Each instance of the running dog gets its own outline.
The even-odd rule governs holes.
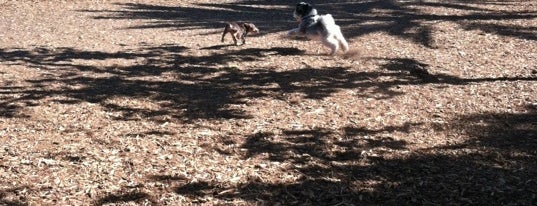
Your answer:
[[[230,33],[232,37],[235,44],[235,45],[239,45],[239,40],[241,40],[243,45],[244,44],[246,43],[245,38],[248,34],[249,33],[258,33],[259,29],[252,23],[246,23],[228,22],[225,27],[222,35],[221,42],[224,42],[224,38],[228,32],[229,33]]]
[[[306,36],[308,39],[321,41],[323,45],[328,46],[331,50],[330,55],[335,55],[338,50],[339,50],[340,46],[345,54],[349,50],[349,46],[342,33],[340,27],[336,24],[334,19],[331,14],[319,15],[317,11],[311,4],[305,2],[301,2],[297,4],[295,9],[293,13],[293,17],[299,22],[299,27],[288,31],[287,36]]]

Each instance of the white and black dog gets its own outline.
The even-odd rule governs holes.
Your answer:
[[[349,48],[348,44],[343,35],[339,26],[335,22],[334,18],[330,14],[320,15],[318,14],[316,9],[310,4],[305,2],[299,2],[296,6],[293,16],[299,23],[299,27],[288,31],[288,36],[305,35],[308,39],[315,40],[320,40],[323,44],[331,49],[330,55],[335,55],[339,48],[342,48],[343,52],[347,52]]]

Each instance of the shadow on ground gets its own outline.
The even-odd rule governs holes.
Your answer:
[[[0,114],[5,117],[23,117],[27,115],[19,111],[26,106],[38,106],[41,99],[50,98],[61,103],[72,104],[83,102],[97,103],[113,111],[122,112],[120,119],[129,120],[145,118],[157,121],[164,115],[169,115],[175,119],[185,121],[200,119],[225,119],[250,118],[250,114],[232,105],[243,105],[246,99],[265,97],[285,100],[284,95],[294,93],[303,94],[305,98],[320,99],[327,97],[343,89],[352,89],[364,97],[383,99],[404,94],[404,90],[399,89],[401,85],[440,84],[460,85],[464,84],[497,81],[537,81],[537,76],[523,76],[467,79],[441,74],[430,74],[427,65],[412,59],[375,59],[386,62],[380,70],[371,72],[354,71],[344,67],[330,68],[317,68],[309,66],[295,70],[279,71],[272,68],[249,68],[245,70],[232,66],[224,66],[231,62],[236,61],[243,62],[258,61],[269,55],[289,56],[300,55],[304,52],[294,48],[277,47],[269,48],[253,48],[235,51],[227,51],[206,56],[194,57],[188,55],[188,48],[176,45],[153,46],[145,46],[140,49],[113,53],[94,51],[82,51],[71,48],[57,48],[53,50],[42,48],[27,50],[14,48],[0,50],[0,60],[7,65],[21,65],[46,71],[40,77],[26,80],[27,87],[8,82],[0,87],[0,94],[5,95],[0,103]],[[130,107],[107,101],[117,97],[125,97],[148,100],[158,102],[160,109],[156,110]],[[118,60],[133,61],[128,65],[119,65],[93,66],[100,60]]]
[[[394,132],[406,133],[431,126],[421,122],[393,125],[382,128],[343,128],[339,131],[321,128],[310,130],[285,130],[281,134],[271,133],[246,134],[241,157],[288,164],[288,172],[298,175],[297,181],[273,183],[254,177],[243,183],[195,181],[167,174],[152,176],[148,181],[164,181],[175,182],[179,185],[171,189],[173,193],[198,198],[202,203],[205,196],[225,201],[235,199],[269,204],[362,205],[437,205],[461,204],[482,205],[536,205],[537,177],[536,153],[537,115],[535,105],[528,105],[526,113],[471,114],[453,119],[445,127],[446,131],[465,136],[468,140],[454,145],[409,152],[410,142],[392,137]],[[427,65],[414,59],[380,59],[386,62],[378,71],[361,72],[342,67],[330,68],[305,67],[289,71],[278,71],[272,68],[249,68],[245,70],[231,66],[221,66],[234,61],[258,61],[268,55],[290,56],[304,54],[300,49],[280,47],[234,51],[224,51],[220,54],[198,57],[188,55],[189,48],[178,45],[142,45],[140,49],[111,53],[96,51],[83,51],[72,48],[37,49],[5,48],[0,50],[0,60],[4,65],[21,66],[43,70],[43,76],[27,80],[22,84],[7,82],[0,86],[0,116],[10,118],[25,118],[23,107],[40,105],[47,97],[64,104],[96,103],[112,111],[122,112],[118,120],[135,120],[139,118],[161,121],[161,116],[171,116],[176,120],[251,118],[250,114],[233,105],[244,105],[246,99],[262,97],[280,99],[286,94],[299,93],[310,99],[323,99],[343,89],[351,89],[367,98],[392,98],[405,93],[397,87],[401,85],[439,84],[457,85],[496,81],[536,81],[537,77],[531,76],[469,79],[428,72]],[[438,15],[424,14],[408,7],[418,3],[387,1],[335,1],[331,3],[318,3],[320,10],[333,12],[350,37],[381,31],[410,39],[430,47],[430,28],[426,24],[432,21],[450,21],[474,29],[535,41],[535,29],[496,25],[500,21],[514,19],[527,20],[537,17],[534,12],[510,12],[492,11],[481,8],[479,4],[498,4],[494,2],[471,1],[476,5],[458,2],[423,4],[429,6],[471,11],[470,15]],[[110,19],[146,19],[152,22],[130,29],[161,28],[212,28],[220,22],[235,18],[251,18],[258,23],[272,18],[265,29],[269,32],[286,29],[295,24],[287,20],[288,8],[275,9],[270,12],[259,7],[274,5],[285,6],[287,1],[246,1],[232,4],[202,4],[204,9],[138,4],[121,4],[119,11],[85,11],[97,13],[95,18]],[[145,192],[126,192],[109,195],[98,200],[97,204],[143,201],[153,203],[152,194]],[[135,108],[107,101],[116,97],[146,99],[159,104],[157,110]],[[114,65],[96,66],[92,62],[111,59],[133,61],[131,65]],[[0,203],[19,204],[4,197],[17,189],[0,191]],[[476,20],[489,20],[497,22],[484,24]],[[381,15],[376,14],[376,10],[387,10]],[[391,158],[387,153],[402,154]],[[502,2],[509,5],[517,2]]]
[[[406,149],[409,145],[406,141],[389,138],[394,131],[407,133],[415,129],[424,129],[424,123],[410,123],[403,125],[395,125],[380,129],[354,128],[344,128],[341,134],[328,130],[319,129],[315,130],[285,131],[281,134],[260,133],[249,136],[243,148],[247,150],[243,158],[259,158],[271,162],[289,163],[289,173],[296,173],[297,180],[290,183],[269,183],[253,176],[247,183],[235,185],[224,182],[189,182],[184,180],[173,190],[179,194],[202,200],[207,197],[230,201],[235,199],[266,204],[300,205],[304,204],[321,205],[439,205],[460,204],[483,205],[487,204],[516,205],[534,205],[537,201],[535,194],[537,190],[537,152],[537,112],[533,106],[528,106],[528,112],[517,114],[479,114],[464,116],[454,120],[445,126],[450,132],[463,133],[468,141],[455,145],[411,152]],[[390,157],[389,153],[400,153],[395,157]],[[259,166],[259,172],[263,174],[263,167]]]
[[[524,10],[511,12],[499,10],[487,9],[486,5],[498,5],[515,7],[522,2],[466,1],[456,1],[432,2],[387,0],[365,1],[356,1],[338,0],[328,3],[321,1],[312,1],[321,14],[329,13],[334,16],[348,38],[352,38],[376,32],[383,32],[395,36],[408,39],[427,47],[434,48],[438,46],[433,43],[432,37],[433,29],[431,25],[440,22],[453,22],[468,30],[478,30],[488,33],[530,40],[537,40],[537,28],[530,26],[522,26],[510,25],[505,21],[517,20],[530,21],[537,17],[537,11]],[[142,29],[159,28],[182,29],[200,29],[221,28],[225,21],[250,21],[256,23],[264,34],[289,30],[297,25],[293,21],[292,14],[294,3],[287,1],[276,0],[270,1],[256,1],[246,0],[232,3],[210,3],[196,4],[196,8],[179,6],[164,6],[138,3],[118,4],[121,9],[110,11],[95,10],[81,12],[94,12],[96,19],[136,19],[147,20],[148,23],[128,28],[126,29]],[[432,8],[439,8],[449,10],[452,14],[429,14],[417,8],[418,6],[423,9]]]
[[[27,199],[25,198],[20,199],[18,198],[12,198],[12,196],[17,196],[14,194],[23,193],[27,191],[31,189],[30,188],[24,187],[15,187],[17,188],[1,189],[0,190],[0,205],[20,206],[27,205]]]

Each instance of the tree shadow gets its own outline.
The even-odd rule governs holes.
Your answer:
[[[199,57],[183,56],[187,48],[174,45],[166,45],[155,47],[145,47],[136,52],[129,50],[122,52],[113,53],[81,51],[69,48],[59,48],[52,50],[41,48],[37,48],[33,50],[11,49],[1,49],[0,57],[5,64],[12,65],[22,65],[50,71],[45,75],[39,78],[25,80],[32,85],[22,87],[6,85],[0,88],[2,94],[16,96],[3,99],[1,103],[2,107],[1,114],[7,117],[25,117],[19,111],[26,106],[35,106],[39,100],[49,97],[61,97],[58,102],[68,104],[75,104],[81,102],[98,103],[111,110],[123,113],[121,119],[132,120],[141,117],[158,117],[164,115],[171,115],[181,119],[218,118],[249,118],[242,111],[227,107],[230,105],[243,103],[241,99],[254,95],[262,95],[262,89],[256,88],[240,88],[249,84],[257,86],[273,81],[255,73],[247,74],[242,74],[232,69],[220,69],[220,65],[233,61],[256,61],[268,55],[295,55],[302,54],[301,50],[290,48],[249,49]],[[163,102],[161,106],[165,109],[156,110],[127,107],[107,100],[123,96],[137,98],[148,98],[152,100]],[[131,65],[92,66],[96,61],[112,59],[142,61]],[[157,76],[164,77],[170,77],[178,81],[164,81],[153,78]],[[72,85],[59,88],[50,88],[51,85]],[[259,70],[261,74],[270,70]],[[253,82],[265,79],[257,83]]]
[[[17,188],[1,189],[0,190],[0,205],[20,206],[24,206],[29,205],[26,198],[13,198],[11,197],[12,195],[16,197],[19,192],[23,190],[27,190],[30,188],[24,187],[15,187]]]
[[[383,32],[393,36],[401,37],[422,45],[433,49],[439,47],[433,41],[434,37],[433,35],[434,29],[431,25],[441,22],[451,22],[456,23],[467,29],[479,29],[484,32],[530,40],[534,40],[537,33],[532,27],[516,26],[508,26],[504,24],[512,20],[530,20],[537,17],[537,11],[515,11],[509,12],[500,10],[488,9],[482,5],[495,4],[494,2],[480,1],[461,1],[433,2],[411,1],[377,0],[379,1],[361,1],[357,2],[341,1],[337,1],[337,3],[320,3],[316,5],[325,13],[331,13],[336,17],[336,21],[343,27],[344,32],[348,37],[352,38],[376,32]],[[415,7],[449,10],[448,14],[428,13]],[[518,6],[519,2],[502,2],[507,6]],[[455,14],[449,14],[449,13],[461,11]],[[482,23],[487,20],[490,23]]]
[[[32,50],[16,49],[0,49],[0,60],[6,65],[21,65],[42,70],[42,76],[26,80],[27,86],[5,84],[0,89],[0,94],[5,95],[0,103],[2,107],[0,114],[5,117],[27,117],[20,111],[27,106],[38,106],[41,100],[48,98],[63,104],[76,104],[82,102],[97,103],[111,111],[122,113],[117,118],[123,120],[139,120],[143,118],[158,121],[164,121],[164,116],[170,116],[173,120],[188,121],[200,119],[239,119],[250,118],[249,114],[234,105],[244,105],[246,100],[252,98],[267,97],[289,101],[284,97],[288,94],[300,94],[309,99],[323,99],[343,89],[351,89],[364,98],[388,99],[405,93],[397,88],[401,85],[440,84],[451,84],[455,85],[495,81],[536,81],[537,77],[510,77],[466,79],[443,74],[431,74],[428,70],[428,66],[413,59],[396,58],[392,59],[374,59],[385,63],[379,71],[361,72],[342,67],[324,68],[307,67],[293,70],[279,71],[272,68],[253,68],[243,69],[226,65],[230,63],[260,61],[269,55],[288,56],[302,55],[304,51],[294,48],[279,47],[267,48],[250,48],[239,50],[231,50],[203,56],[189,56],[189,48],[176,45],[165,45],[159,46],[144,45],[138,50],[128,50],[112,53],[93,51],[82,51],[70,48],[47,49],[39,47]],[[158,103],[158,109],[132,107],[113,100],[121,97],[125,97]],[[104,60],[133,62],[122,65],[109,63],[102,66],[95,66],[96,62]]]
[[[384,201],[388,204],[438,204],[442,205],[453,204],[474,204],[478,205],[489,204],[502,204],[531,205],[535,203],[536,199],[533,195],[537,185],[533,179],[535,175],[535,164],[526,160],[510,159],[518,162],[523,168],[513,168],[503,167],[496,164],[496,154],[483,152],[469,153],[461,155],[450,155],[436,152],[432,154],[414,154],[408,158],[392,159],[381,158],[376,161],[370,172],[378,174],[384,182],[375,188],[372,197],[378,195],[383,198],[370,198],[374,201]]]
[[[386,158],[382,157],[372,160],[371,166],[330,166],[328,170],[326,166],[310,166],[303,170],[301,175],[305,177],[291,183],[272,184],[259,181],[253,181],[235,186],[225,186],[220,182],[200,182],[184,184],[173,189],[176,193],[194,198],[210,197],[223,200],[240,199],[252,203],[296,205],[308,204],[317,205],[334,205],[338,204],[361,205],[457,205],[461,204],[466,205],[498,204],[533,205],[536,200],[534,194],[537,184],[532,178],[535,174],[533,165],[529,168],[524,168],[520,171],[513,169],[505,169],[487,165],[493,163],[494,155],[486,154],[469,154],[460,157],[442,154],[413,154],[405,158]],[[533,164],[527,161],[521,165],[528,165]]]
[[[377,129],[369,128],[345,128],[342,133],[327,129],[295,130],[284,131],[280,134],[270,133],[259,133],[248,136],[242,147],[247,150],[243,158],[259,158],[265,161],[280,162],[290,166],[285,170],[300,178],[286,183],[276,183],[254,178],[245,183],[235,185],[225,182],[211,181],[183,182],[174,188],[173,192],[200,200],[209,197],[225,201],[238,199],[254,204],[268,204],[299,205],[303,204],[324,205],[346,204],[351,205],[483,205],[487,204],[516,205],[532,205],[536,203],[537,177],[536,148],[537,120],[535,110],[522,114],[491,114],[495,119],[490,121],[490,115],[471,115],[454,120],[447,126],[448,132],[466,135],[467,142],[445,147],[436,147],[411,151],[407,149],[410,145],[404,140],[397,140],[385,136],[395,132],[407,133],[412,130],[428,127],[423,123],[409,123]]]
[[[447,131],[457,134],[461,134],[467,137],[466,141],[453,145],[429,148],[424,154],[409,159],[394,161],[382,160],[376,163],[379,168],[384,168],[395,172],[385,177],[398,181],[398,196],[404,197],[408,200],[424,198],[430,203],[451,204],[454,200],[463,204],[499,204],[532,205],[537,202],[537,198],[534,194],[537,189],[537,182],[535,178],[537,174],[537,151],[537,107],[529,104],[518,113],[491,113],[464,115],[451,121],[446,127]]]
[[[451,75],[445,74],[434,74],[429,71],[429,65],[410,58],[372,58],[376,60],[386,61],[381,66],[385,69],[389,71],[393,71],[398,73],[398,79],[402,80],[406,80],[408,84],[414,85],[423,84],[442,84],[459,85],[463,85],[471,83],[477,83],[501,81],[537,81],[537,77],[531,75],[527,76],[497,77],[486,78],[488,77],[480,78],[463,78]]]
[[[510,26],[492,23],[467,23],[462,26],[468,30],[479,30],[486,33],[496,34],[498,35],[515,37],[523,39],[532,40],[534,41],[537,40],[537,27],[533,27],[529,26],[528,27],[518,26]]]
[[[332,205],[344,203],[351,204],[361,204],[370,205],[359,191],[354,189],[353,183],[356,178],[362,178],[353,174],[358,171],[366,173],[367,167],[354,167],[341,166],[356,162],[367,161],[368,152],[372,150],[380,152],[385,148],[392,148],[396,150],[406,150],[407,142],[383,136],[379,133],[388,133],[395,128],[382,128],[371,132],[364,130],[359,131],[360,135],[352,128],[346,128],[343,134],[327,129],[297,130],[290,130],[284,131],[280,134],[268,133],[258,133],[248,136],[242,147],[247,150],[243,155],[245,159],[258,158],[274,162],[287,163],[291,165],[290,171],[298,172],[299,180],[289,183],[268,183],[254,177],[245,184],[231,185],[224,182],[184,182],[173,189],[175,193],[196,199],[210,197],[225,200],[239,199],[251,203],[294,205],[310,204],[317,205]],[[364,139],[361,134],[371,136]]]
[[[142,137],[142,138],[147,136],[154,135],[159,136],[170,135],[174,135],[177,133],[173,132],[167,131],[151,130],[153,131],[148,131],[140,133],[133,133],[127,134],[124,136],[129,137]]]
[[[157,201],[152,198],[148,193],[142,192],[138,192],[134,191],[136,192],[120,192],[116,194],[111,194],[104,197],[95,202],[94,205],[103,205],[114,204],[129,203],[131,202],[139,204],[145,204],[149,203],[151,205],[158,205]]]
[[[252,22],[257,25],[261,32],[260,36],[264,33],[284,30],[292,19],[287,9],[277,8],[271,8],[269,13],[267,9],[259,7],[259,1],[251,2],[225,3],[212,4],[206,3],[200,4],[196,4],[197,8],[182,6],[167,6],[136,3],[115,4],[123,9],[110,11],[96,10],[83,10],[80,12],[89,12],[96,13],[95,19],[130,19],[151,20],[148,24],[124,28],[127,29],[143,29],[166,28],[182,30],[187,29],[195,29],[222,28],[225,23],[231,21],[245,21]]]
[[[440,22],[454,22],[468,29],[478,29],[484,32],[530,40],[536,40],[537,32],[534,28],[521,26],[509,26],[504,24],[511,20],[530,20],[537,17],[537,11],[517,11],[509,12],[485,8],[483,5],[495,5],[499,2],[474,1],[423,2],[386,0],[366,1],[359,1],[337,0],[328,2],[313,2],[321,14],[330,13],[335,17],[338,24],[343,27],[344,34],[349,38],[353,38],[377,32],[384,32],[390,35],[405,38],[430,48],[438,48],[433,41],[433,34],[434,30],[430,25]],[[134,3],[118,4],[122,9],[110,11],[81,11],[96,13],[95,19],[136,19],[149,20],[147,24],[126,28],[129,29],[165,28],[176,29],[197,29],[220,28],[224,22],[237,20],[255,22],[260,28],[264,34],[288,30],[297,26],[292,17],[294,3],[286,1],[256,1],[246,0],[237,2],[213,4],[209,3],[199,3],[194,5],[197,7],[173,6],[165,6]],[[416,6],[430,8],[445,9],[456,12],[461,10],[461,14],[431,14],[416,8]],[[501,2],[507,6],[517,6],[518,2]],[[494,23],[485,23],[481,21],[493,21]]]
[[[454,121],[453,126],[459,129],[468,135],[474,137],[460,146],[483,146],[510,156],[520,153],[535,157],[537,154],[537,107],[533,104],[525,107],[525,112],[517,113],[488,113],[462,116]]]

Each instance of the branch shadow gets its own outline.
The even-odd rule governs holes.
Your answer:
[[[145,204],[149,203],[151,205],[157,205],[157,201],[152,198],[148,193],[142,192],[120,192],[116,194],[111,194],[104,197],[95,202],[94,205],[105,205],[112,204],[129,203],[131,202],[139,204]]]
[[[508,153],[519,153],[526,154],[530,156],[537,156],[537,106],[530,104],[525,107],[524,112],[518,113],[488,113],[462,116],[454,121],[453,126],[461,130],[468,135],[473,137],[460,146],[475,146],[477,145],[490,148],[510,156],[514,155]]]
[[[536,201],[537,182],[534,178],[537,174],[536,152],[537,116],[534,110],[523,114],[491,114],[497,118],[489,121],[489,115],[471,115],[454,120],[448,127],[450,132],[458,133],[463,132],[467,135],[467,142],[445,147],[436,147],[408,152],[409,144],[404,140],[398,140],[386,137],[395,132],[408,133],[413,130],[429,127],[423,123],[410,123],[388,126],[384,128],[344,128],[342,133],[328,129],[296,130],[284,131],[280,134],[272,133],[259,133],[248,136],[242,147],[247,150],[243,155],[245,159],[259,158],[266,161],[285,163],[290,166],[284,170],[295,174],[296,180],[278,183],[253,177],[248,182],[235,185],[225,182],[211,181],[183,182],[173,189],[175,193],[199,200],[209,197],[224,200],[242,200],[252,204],[268,204],[299,205],[303,204],[324,205],[346,204],[353,205],[435,205],[466,204],[475,205],[496,204],[533,205]],[[491,131],[483,134],[483,130]]]
[[[537,77],[533,75],[523,76],[514,76],[483,78],[461,78],[456,76],[445,74],[434,74],[429,71],[429,65],[410,58],[373,58],[372,59],[384,61],[387,62],[380,66],[389,71],[393,71],[398,73],[398,79],[402,80],[406,80],[408,84],[414,85],[423,84],[439,84],[460,85],[464,85],[472,83],[477,83],[501,81],[537,81]]]
[[[17,188],[1,189],[0,190],[0,205],[20,206],[24,206],[29,205],[26,198],[12,198],[11,195],[18,196],[15,194],[17,194],[22,190],[26,190],[30,188],[24,187],[15,187]]]
[[[195,4],[196,8],[185,6],[167,6],[136,3],[116,3],[122,9],[116,10],[81,10],[81,12],[88,12],[98,14],[93,18],[98,19],[133,19],[150,20],[150,23],[143,25],[128,27],[124,29],[143,29],[168,28],[176,30],[193,29],[200,29],[221,28],[225,22],[234,21],[247,21],[252,22],[257,25],[262,32],[260,35],[264,33],[279,31],[286,29],[287,25],[291,22],[293,16],[288,16],[287,9],[277,8],[271,8],[269,13],[266,8],[260,8],[259,0],[248,2],[226,3],[213,4],[211,3],[201,3]],[[280,5],[283,5],[282,0]],[[270,22],[265,21],[270,19]]]
[[[416,43],[433,49],[439,47],[433,41],[434,37],[433,35],[434,29],[430,26],[439,22],[451,22],[456,23],[469,30],[476,29],[482,30],[483,32],[529,40],[535,40],[537,32],[533,27],[505,25],[512,20],[520,20],[529,21],[537,17],[537,11],[530,11],[526,10],[506,12],[508,11],[489,9],[482,5],[496,5],[498,2],[478,1],[453,1],[433,2],[411,1],[377,0],[379,1],[360,1],[356,2],[342,1],[337,1],[337,3],[320,3],[316,5],[325,13],[330,13],[334,15],[339,25],[343,27],[344,34],[351,38],[365,35],[377,32],[383,32],[390,35],[408,39]],[[429,13],[416,7],[447,10],[446,14]],[[519,6],[518,4],[523,2],[501,2],[506,6]],[[460,13],[448,14],[461,11]],[[490,23],[482,23],[486,21]]]
[[[174,45],[165,45],[156,47],[145,47],[136,52],[131,50],[113,53],[81,51],[69,48],[58,48],[54,50],[39,48],[33,50],[13,49],[1,49],[0,54],[0,60],[9,65],[22,65],[48,71],[43,77],[26,80],[31,86],[20,87],[7,85],[0,88],[0,93],[6,95],[16,95],[16,97],[7,97],[0,102],[2,106],[1,115],[7,117],[25,117],[18,112],[26,106],[36,106],[38,101],[50,97],[61,97],[58,102],[68,104],[75,104],[81,102],[99,103],[110,110],[123,113],[122,118],[126,120],[135,119],[139,116],[146,117],[156,117],[164,115],[172,115],[181,119],[218,118],[249,118],[241,111],[227,107],[230,105],[243,103],[241,99],[262,91],[256,88],[242,90],[241,85],[251,84],[261,86],[271,80],[256,74],[241,74],[232,69],[220,68],[221,65],[231,61],[256,61],[268,55],[295,55],[302,54],[301,50],[289,48],[248,49],[203,57],[192,57],[183,55],[187,48]],[[107,100],[122,96],[137,98],[148,98],[152,100],[162,102],[163,109],[156,110],[127,107]],[[131,65],[92,66],[96,61],[113,59],[139,61]],[[178,81],[165,81],[154,78],[158,76],[163,77],[170,77]],[[262,78],[266,80],[259,83],[252,83]],[[51,85],[71,85],[52,88]],[[270,70],[260,70],[261,73],[266,73]]]
[[[511,26],[503,25],[496,23],[467,23],[462,26],[468,30],[479,30],[486,33],[515,37],[523,39],[537,41],[537,27],[533,27],[529,26],[528,27],[516,26]]]
[[[0,86],[0,94],[4,95],[1,104],[0,114],[5,117],[28,117],[20,111],[25,107],[41,105],[40,101],[48,98],[63,104],[76,104],[82,102],[97,103],[111,111],[121,113],[116,119],[131,120],[150,119],[156,121],[165,121],[166,117],[181,121],[191,121],[199,119],[245,119],[251,116],[237,106],[245,104],[245,99],[267,97],[289,101],[285,96],[289,94],[300,94],[307,99],[323,99],[343,89],[351,89],[364,98],[388,99],[405,93],[398,88],[402,85],[441,84],[460,85],[464,84],[497,81],[536,81],[537,77],[530,76],[468,79],[442,74],[431,74],[428,70],[428,65],[412,59],[396,58],[372,58],[385,63],[378,71],[362,72],[343,67],[317,68],[309,66],[295,70],[279,71],[272,68],[249,68],[243,71],[239,68],[223,66],[233,62],[245,62],[260,61],[269,55],[290,56],[300,56],[305,51],[294,48],[281,47],[265,48],[252,48],[220,52],[203,56],[189,56],[189,48],[176,45],[163,45],[159,46],[144,45],[138,50],[128,50],[112,53],[93,51],[82,51],[70,48],[57,48],[53,50],[39,47],[32,50],[17,49],[0,49],[0,60],[6,65],[20,65],[44,70],[41,77],[26,80],[27,86],[10,85]],[[158,103],[158,109],[143,108],[130,106],[114,100],[123,97]],[[108,63],[103,66],[94,66],[101,60],[133,62],[125,64]]]
[[[509,12],[485,8],[484,5],[498,5],[499,2],[477,1],[424,2],[387,0],[361,1],[336,0],[328,2],[318,2],[312,1],[321,14],[330,13],[336,18],[336,22],[343,28],[343,32],[349,39],[377,32],[384,32],[390,35],[405,38],[430,48],[438,48],[433,41],[433,34],[434,30],[430,25],[440,21],[457,23],[469,30],[478,29],[484,32],[530,40],[536,40],[537,32],[534,28],[522,26],[509,26],[504,24],[511,20],[530,20],[537,17],[537,11],[529,11],[525,10]],[[253,22],[260,27],[264,34],[283,31],[297,26],[291,15],[295,3],[277,0],[267,1],[258,1],[247,0],[231,3],[199,3],[192,6],[166,6],[135,3],[117,4],[121,9],[110,11],[80,11],[96,13],[95,19],[136,19],[149,20],[147,24],[126,28],[130,29],[151,29],[156,28],[187,29],[198,28],[202,29],[219,28],[227,21],[245,20]],[[461,11],[461,14],[431,14],[416,8],[417,6],[429,8],[449,10],[451,13]],[[517,6],[520,2],[501,2],[506,6]],[[494,21],[494,23],[485,23],[481,21]]]
[[[375,150],[379,152],[386,148],[392,148],[396,150],[405,150],[407,145],[406,141],[385,137],[379,134],[386,134],[393,130],[413,126],[382,128],[370,132],[366,130],[351,128],[345,128],[345,135],[328,129],[296,130],[285,130],[282,134],[266,133],[258,133],[248,136],[242,147],[247,150],[243,155],[244,159],[259,158],[272,162],[291,163],[290,171],[298,172],[301,177],[296,181],[285,183],[268,183],[254,177],[250,181],[233,186],[223,182],[184,182],[172,190],[176,193],[196,199],[210,197],[225,200],[239,199],[254,204],[261,203],[271,205],[277,204],[288,205],[300,205],[304,204],[323,205],[332,205],[344,203],[352,204],[371,205],[358,190],[354,190],[353,181],[357,178],[361,178],[359,172],[366,172],[367,167],[353,167],[341,166],[353,162],[358,162],[367,160],[367,151]],[[369,135],[370,137],[364,138],[357,133]]]

